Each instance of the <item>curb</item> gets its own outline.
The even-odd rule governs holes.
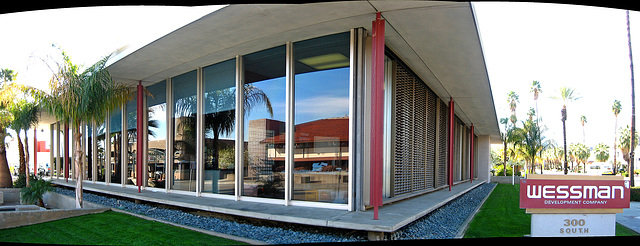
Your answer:
[[[240,237],[222,233],[202,229],[188,226],[167,221],[159,219],[153,218],[138,214],[118,209],[114,208],[110,208],[113,211],[130,215],[144,219],[158,222],[174,226],[183,228],[202,233],[214,236],[232,240],[236,241],[243,242],[253,245],[268,245],[268,243],[256,240]]]
[[[491,189],[491,190],[488,194],[482,201],[471,215],[464,221],[463,225],[459,228],[458,232],[455,236],[454,238],[459,239],[463,238],[465,233],[468,228],[469,224],[473,219],[475,216],[479,211],[485,202],[491,194],[497,185],[494,185]]]

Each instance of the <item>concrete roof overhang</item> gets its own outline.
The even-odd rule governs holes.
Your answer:
[[[281,45],[288,41],[293,42],[345,31],[358,26],[369,30],[378,11],[386,21],[385,43],[444,101],[454,98],[456,114],[468,125],[473,124],[477,135],[490,135],[492,143],[500,142],[500,133],[481,43],[472,6],[467,2],[417,1],[345,1],[302,4],[265,4],[229,5],[202,17],[140,48],[133,50],[125,50],[113,56],[108,68],[115,80],[124,83],[149,85],[170,77],[241,55]]]

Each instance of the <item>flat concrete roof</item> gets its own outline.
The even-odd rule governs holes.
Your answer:
[[[386,21],[386,44],[440,97],[446,101],[453,98],[457,115],[468,125],[473,124],[477,135],[489,135],[494,143],[500,140],[500,132],[484,57],[471,2],[417,1],[346,1],[301,4],[249,4],[229,5],[217,10],[142,47],[115,54],[108,68],[115,80],[124,83],[137,84],[140,80],[144,86],[205,66],[230,59],[234,57],[281,45],[288,41],[293,42],[345,31],[359,27],[370,30],[377,11]]]
[[[354,230],[378,232],[393,232],[435,210],[450,201],[485,182],[481,180],[479,181],[461,183],[453,186],[451,191],[444,189],[436,191],[419,196],[385,205],[379,207],[379,219],[374,221],[372,208],[364,212],[312,207],[292,206],[246,201],[236,201],[232,199],[224,199],[205,197],[196,197],[195,194],[169,193],[162,191],[143,190],[140,194],[135,186],[125,187],[88,182],[83,183],[84,190],[145,201],[192,209],[245,217],[306,225],[338,228]],[[52,179],[52,182],[58,185],[75,188],[75,181],[66,182],[61,179]]]

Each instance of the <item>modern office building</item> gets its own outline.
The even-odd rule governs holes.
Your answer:
[[[462,183],[489,181],[490,145],[501,141],[492,94],[472,4],[463,2],[421,1],[346,1],[302,4],[256,4],[228,5],[141,47],[116,54],[109,63],[108,69],[115,81],[144,92],[102,121],[89,123],[85,129],[87,158],[85,182],[134,189],[140,186],[143,192],[149,191],[298,207],[317,207],[357,212],[447,189]],[[64,146],[60,132],[52,139],[51,158],[57,161]],[[65,179],[64,166],[56,165],[52,174],[53,178]],[[56,132],[64,125],[52,124],[51,129]],[[142,174],[142,184],[135,181]],[[136,127],[141,119],[143,128]]]

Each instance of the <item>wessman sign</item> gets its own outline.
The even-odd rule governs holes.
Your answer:
[[[520,182],[520,208],[535,209],[612,209],[629,208],[630,202],[630,190],[627,183],[623,180],[573,180],[551,179],[522,179]]]

